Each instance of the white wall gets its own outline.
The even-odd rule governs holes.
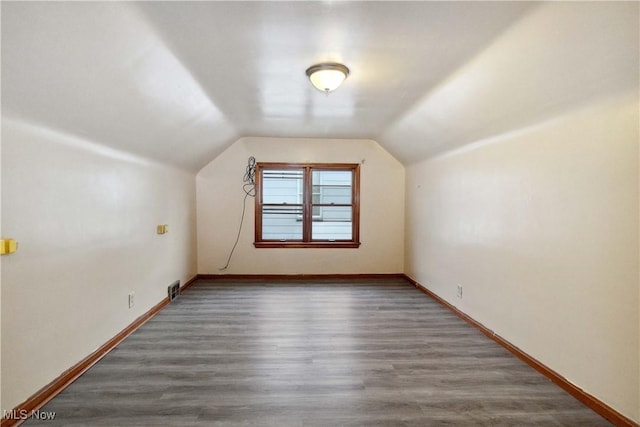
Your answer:
[[[401,273],[403,268],[404,214],[404,167],[372,140],[277,139],[273,138],[242,138],[200,171],[197,178],[198,264],[198,273],[205,274],[314,274]],[[236,237],[241,215],[243,198],[242,179],[249,156],[254,156],[258,162],[313,162],[358,163],[364,161],[361,167],[361,204],[360,233],[362,245],[357,249],[254,249],[254,199],[248,198],[242,234],[229,268],[225,271],[220,270],[225,264]]]
[[[534,126],[477,143],[465,149],[407,166],[406,209],[406,273],[495,332],[628,417],[639,421],[639,259],[638,98],[634,93],[628,96],[599,102]],[[463,299],[456,298],[456,284],[463,284]]]
[[[10,410],[110,339],[138,317],[166,297],[168,285],[175,280],[185,281],[196,274],[195,241],[195,175],[147,161],[66,135],[13,120],[2,119],[2,232],[19,241],[19,250],[14,254],[2,257],[2,409]],[[169,234],[155,234],[156,224],[169,224]],[[135,290],[135,307],[128,309],[128,293]]]

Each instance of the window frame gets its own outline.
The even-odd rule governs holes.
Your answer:
[[[255,181],[256,185],[255,208],[255,220],[254,229],[255,233],[254,244],[255,248],[358,248],[360,244],[359,226],[360,212],[360,164],[356,163],[283,163],[261,162],[256,164]],[[301,240],[278,240],[262,239],[262,227],[263,187],[262,183],[264,170],[286,170],[288,169],[303,170],[303,196],[302,204],[303,208],[302,221],[303,228]],[[314,170],[319,171],[325,170],[336,171],[350,171],[352,176],[351,189],[351,205],[338,205],[339,206],[351,206],[352,239],[348,240],[312,240],[313,212],[313,205],[323,207],[326,205],[313,203],[313,188],[312,175]],[[336,206],[335,204],[328,204],[325,206]]]

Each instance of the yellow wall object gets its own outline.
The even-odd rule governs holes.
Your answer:
[[[164,234],[168,233],[168,224],[162,224],[157,226],[157,234]]]
[[[2,116],[2,123],[2,237],[12,237],[20,243],[19,254],[1,255],[2,285],[2,306],[21,308],[2,311],[2,330],[1,409],[14,408],[77,362],[93,352],[99,344],[107,342],[137,318],[167,296],[167,289],[157,283],[185,282],[196,274],[195,175],[182,169],[171,167],[120,151],[107,149],[93,142],[26,122]],[[59,311],[55,308],[65,304],[75,307],[84,307],[94,299],[100,307],[96,310],[72,309]],[[155,225],[172,223],[172,236],[155,234]],[[126,295],[135,289],[135,306],[129,309]],[[84,274],[70,274],[70,265],[80,268]],[[35,350],[36,343],[47,349],[47,353]],[[32,304],[46,300],[49,304]],[[73,330],[72,334],[58,333]]]
[[[9,254],[13,253],[17,251],[18,244],[15,240],[8,238],[9,239],[4,239],[0,240],[0,254],[2,255]]]

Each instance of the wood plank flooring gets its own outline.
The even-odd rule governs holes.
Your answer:
[[[25,425],[98,426],[440,426],[603,426],[609,423],[489,339],[401,279],[351,281],[323,280],[300,282],[200,281],[126,340],[41,410],[57,412],[54,421],[29,420]]]

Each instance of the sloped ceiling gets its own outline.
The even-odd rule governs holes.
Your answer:
[[[638,3],[414,2],[321,2],[2,2],[2,115],[69,134],[196,172],[237,139],[246,136],[345,138],[370,138],[378,141],[405,164],[540,120],[591,100],[638,87]],[[352,72],[342,87],[327,96],[312,88],[304,73],[310,65],[327,61],[343,62]]]

